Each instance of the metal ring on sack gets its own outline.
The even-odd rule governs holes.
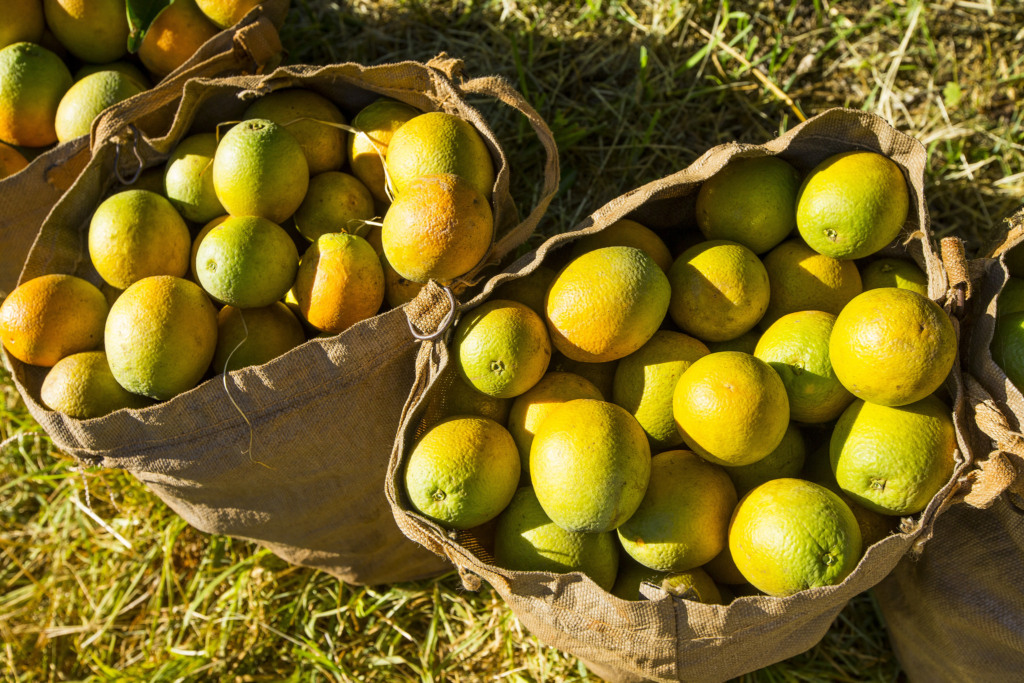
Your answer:
[[[120,159],[122,143],[118,142],[115,148],[115,174],[122,185],[133,185],[139,178],[143,169],[144,162],[139,152],[139,139],[140,135],[138,130],[134,124],[128,124],[128,128],[132,133],[132,150],[138,163],[134,175],[129,179],[124,178],[121,173],[120,164]]]
[[[432,333],[424,335],[417,330],[413,324],[412,320],[407,317],[407,322],[411,333],[417,340],[424,341],[432,341],[443,335],[451,325],[454,319],[457,305],[454,293],[451,289],[444,285],[439,285],[442,290],[447,294],[450,306],[449,311],[436,330]]]

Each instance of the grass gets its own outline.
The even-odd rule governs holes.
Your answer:
[[[512,80],[549,122],[559,145],[563,178],[560,191],[530,245],[572,226],[601,204],[638,185],[683,168],[712,145],[730,141],[763,142],[829,106],[846,106],[879,113],[923,142],[929,152],[928,197],[934,231],[963,237],[972,251],[980,248],[1024,197],[1024,122],[1016,103],[1024,83],[1024,58],[1005,48],[1024,39],[1024,9],[1012,2],[939,2],[803,3],[624,2],[605,0],[569,3],[511,0],[471,3],[452,0],[349,2],[295,0],[282,36],[292,63],[421,61],[443,51],[465,59],[468,75],[501,74]],[[4,375],[0,376],[0,657],[5,680],[113,680],[594,681],[577,659],[543,645],[527,634],[493,591],[465,592],[453,575],[419,583],[369,588],[344,585],[322,573],[289,566],[251,543],[195,532],[132,478],[118,471],[81,470],[53,448]],[[742,678],[748,681],[899,680],[901,675],[870,593],[850,602],[819,645],[807,653]],[[540,150],[524,123],[502,107],[475,100],[494,122],[514,165],[513,191],[523,209],[536,200]]]

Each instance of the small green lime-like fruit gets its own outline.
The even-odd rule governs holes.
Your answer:
[[[799,479],[786,478],[772,480],[754,489],[739,502],[733,515],[729,530],[729,547],[731,555],[741,573],[757,589],[774,596],[787,596],[809,588],[838,584],[854,570],[861,556],[862,538],[854,515],[838,495],[819,485]]]
[[[914,291],[923,296],[928,296],[928,283],[926,274],[913,262],[905,259],[893,258],[880,258],[873,261],[861,269],[861,278],[864,291],[885,287],[892,287]]]
[[[830,462],[838,485],[853,501],[870,510],[889,515],[908,515],[920,512],[952,476],[955,464],[956,439],[950,411],[936,396],[930,396],[909,405],[894,407],[856,401],[844,412],[837,422],[830,441]]]
[[[510,502],[516,490],[520,473],[519,460],[514,441],[506,429],[492,420],[474,416],[457,416],[442,421],[427,431],[413,447],[406,464],[404,476],[405,491],[412,506],[425,516],[450,529],[467,529],[478,526],[496,517]]]
[[[613,532],[589,533],[565,530],[551,521],[540,504],[533,489],[525,486],[517,491],[508,506],[498,518],[495,534],[495,561],[498,566],[517,571],[543,571],[561,573],[579,571],[588,576],[604,590],[610,590],[615,583],[620,555]]]
[[[656,570],[668,572],[689,570],[704,564],[720,553],[726,545],[729,520],[737,501],[736,490],[723,468],[708,462],[690,451],[668,451],[652,457],[650,482],[643,500],[633,515],[618,527],[619,540],[628,554],[642,564]]]
[[[1005,373],[1009,379],[1019,390],[1024,391],[1024,312],[1003,315],[999,317],[991,345],[993,360]]]
[[[680,445],[683,439],[677,428],[673,414],[673,397],[676,384],[685,371],[693,362],[709,353],[708,349],[702,342],[682,333],[660,329],[643,347],[619,361],[614,380],[613,391],[613,401],[633,414],[650,439],[652,450],[658,451]]]
[[[804,437],[796,426],[791,423],[778,447],[762,459],[752,464],[725,468],[726,472],[734,484],[738,495],[742,496],[759,485],[773,479],[799,477],[804,465],[806,456],[806,447]]]
[[[697,223],[705,237],[710,240],[728,240],[742,244],[756,254],[761,254],[771,249],[788,236],[796,227],[795,213],[797,196],[800,185],[800,174],[794,167],[779,157],[734,158],[720,171],[703,183],[697,197],[696,208]]]
[[[836,317],[824,311],[804,311],[785,315],[773,323],[759,339],[753,355],[769,364],[779,375],[786,388],[792,420],[808,423],[822,423],[836,419],[854,398],[838,379],[832,367],[829,355],[830,340]]]
[[[547,369],[551,354],[550,342],[544,323],[536,313],[524,304],[507,300],[491,300],[467,313],[456,327],[453,343],[453,350],[460,374],[464,380],[481,392],[497,398],[513,398],[524,393],[540,381]]]
[[[651,464],[650,450],[644,430],[628,412],[615,404],[589,399],[577,399],[563,404],[546,417],[536,432],[530,454],[530,473],[537,497],[549,517],[562,528],[571,531],[598,533],[615,529],[633,514],[643,498],[650,478]]]
[[[856,259],[868,256],[880,250],[896,238],[907,218],[909,207],[909,195],[906,183],[899,166],[885,156],[873,152],[851,151],[829,157],[813,169],[804,180],[797,202],[796,222],[801,236],[817,252],[838,259]]]
[[[256,308],[268,306],[284,297],[294,282],[299,263],[299,255],[293,242],[284,229],[269,220],[255,216],[229,218],[216,226],[203,238],[196,253],[197,277],[203,288],[218,301],[241,308]]]
[[[1016,313],[1024,312],[1024,279],[1015,277],[1011,277],[1006,280],[1002,290],[999,293],[997,307],[997,317],[1001,318],[1004,316]]]
[[[53,366],[47,374],[42,384],[40,396],[43,404],[52,410],[61,412],[77,419],[87,419],[102,416],[122,408],[141,408],[153,404],[150,399],[130,393],[119,385],[110,370],[104,351],[89,351],[64,357]]]
[[[167,161],[163,178],[163,186],[166,197],[185,219],[199,223],[206,223],[227,213],[216,194],[213,181],[213,161],[217,146],[216,134],[204,133],[186,137],[179,143]]]

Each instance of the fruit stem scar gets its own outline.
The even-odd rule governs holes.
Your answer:
[[[836,231],[830,228],[825,230],[825,235],[831,242],[836,242],[838,238],[838,235]]]
[[[443,501],[446,497],[446,493],[442,490],[438,489],[432,494],[432,498],[436,501]]]
[[[490,367],[491,371],[497,374],[503,373],[505,369],[505,365],[503,361],[499,360],[492,360],[490,363]]]
[[[875,490],[881,491],[885,489],[886,483],[886,479],[872,479],[870,483],[870,487]]]

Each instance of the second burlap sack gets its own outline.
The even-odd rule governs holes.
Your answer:
[[[946,381],[959,448],[956,472],[920,515],[903,520],[900,530],[868,548],[855,570],[841,584],[805,590],[788,597],[742,596],[724,607],[673,597],[657,588],[647,601],[624,601],[603,590],[582,573],[516,572],[499,567],[466,533],[449,532],[418,514],[409,504],[401,486],[406,458],[422,427],[422,414],[452,368],[447,339],[425,344],[418,355],[416,383],[405,408],[390,467],[387,492],[399,525],[407,535],[455,564],[469,589],[487,581],[506,601],[523,624],[542,641],[580,657],[601,675],[615,681],[722,681],[806,651],[817,643],[849,599],[879,583],[905,556],[919,551],[957,485],[957,477],[972,459],[959,361]],[[571,232],[555,236],[490,281],[463,311],[486,301],[498,286],[531,273],[542,263],[557,259],[557,250],[583,236],[598,232],[625,216],[669,236],[695,229],[694,202],[699,186],[734,158],[777,155],[805,172],[830,155],[849,150],[871,150],[888,156],[901,167],[911,192],[911,209],[906,229],[891,250],[911,256],[928,275],[930,297],[947,305],[947,276],[932,246],[924,194],[925,149],[915,140],[900,133],[880,118],[850,110],[830,110],[800,125],[779,138],[762,145],[727,144],[712,149],[682,171],[629,192],[596,211]]]
[[[256,540],[290,562],[322,569],[351,583],[388,583],[439,574],[450,565],[404,537],[397,528],[382,492],[388,459],[401,411],[413,381],[417,340],[403,307],[360,322],[339,335],[315,338],[264,365],[221,374],[168,401],[140,410],[122,410],[84,422],[44,408],[38,394],[46,369],[27,366],[8,356],[14,379],[31,412],[60,449],[87,465],[128,470],[198,530]],[[98,282],[85,247],[89,221],[94,208],[118,183],[164,161],[180,139],[193,132],[211,130],[220,122],[240,120],[244,108],[258,96],[289,87],[309,88],[331,99],[351,116],[379,96],[391,97],[428,112],[440,110],[460,116],[474,125],[489,147],[497,174],[493,192],[496,239],[482,267],[498,261],[530,235],[559,184],[557,152],[548,126],[511,86],[499,78],[461,79],[462,62],[441,57],[428,63],[408,62],[370,67],[354,64],[282,67],[266,75],[189,79],[179,92],[156,91],[140,102],[123,103],[108,110],[93,128],[94,151],[86,169],[46,218],[21,275],[21,282],[46,273],[73,273]],[[489,98],[509,105],[528,119],[546,159],[536,208],[520,222],[508,185],[512,171],[491,127],[467,97]],[[452,301],[430,288],[407,308],[418,313],[418,333],[427,333],[450,312]],[[159,134],[141,134],[137,121],[158,114],[169,122]]]

